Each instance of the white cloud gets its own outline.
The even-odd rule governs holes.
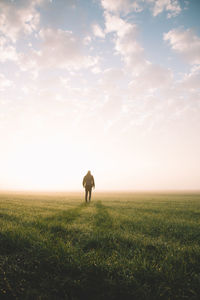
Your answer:
[[[92,27],[94,35],[97,37],[104,38],[105,36],[105,34],[101,27],[97,24],[94,24]]]
[[[132,11],[140,12],[142,10],[141,3],[142,5],[141,1],[135,0],[137,1],[127,0],[101,0],[102,7],[106,10],[112,12],[123,12],[128,13]]]
[[[21,34],[30,34],[38,28],[40,17],[40,15],[35,6],[43,1],[37,0],[28,0],[14,1],[0,0],[0,32],[15,43]]]
[[[137,28],[136,25],[132,24],[129,23],[124,20],[118,16],[117,15],[113,15],[107,12],[105,12],[105,17],[106,33],[115,32],[117,32],[117,35],[121,37],[122,37],[129,32],[131,31],[135,34],[132,36],[135,37],[136,33],[137,30],[135,29]],[[134,29],[134,32],[133,31]]]
[[[17,61],[18,57],[15,47],[9,42],[8,41],[5,37],[1,36],[0,37],[0,62],[4,62],[8,60],[13,61]]]
[[[164,40],[169,42],[173,50],[178,53],[181,54],[186,61],[191,64],[200,64],[200,39],[191,28],[184,31],[183,29],[174,29],[164,34]]]
[[[144,1],[138,0],[101,0],[102,7],[108,12],[119,13],[141,12],[144,8],[145,6],[149,7],[152,12],[153,16],[156,16],[165,11],[167,12],[167,17],[170,18],[178,15],[181,11],[182,10],[180,5],[179,0],[142,0]]]
[[[18,56],[16,50],[13,46],[9,45],[11,46],[0,46],[0,62],[4,62],[8,60],[12,61],[16,61],[18,60]]]
[[[200,66],[196,67],[193,67],[190,72],[190,73],[184,75],[183,79],[180,84],[181,88],[184,89],[192,91],[196,91],[200,90]]]
[[[4,91],[6,88],[11,87],[13,83],[11,83],[13,82],[9,80],[3,75],[5,74],[0,73],[0,91]]]
[[[158,91],[158,90],[167,88],[172,83],[173,75],[171,70],[165,68],[159,65],[153,64],[146,59],[144,50],[138,41],[138,29],[137,25],[129,23],[118,16],[105,12],[105,24],[107,33],[114,32],[115,36],[114,40],[116,52],[121,55],[126,67],[124,72],[131,77],[131,81],[128,88],[130,95],[135,97],[139,97],[143,96],[143,98],[148,97]],[[109,86],[113,87],[112,83],[115,84],[115,77],[113,73],[110,77],[111,83],[110,81],[107,88],[109,91]]]
[[[116,51],[122,56],[122,58],[128,67],[130,67],[135,74],[139,72],[146,66],[147,62],[144,57],[144,50],[138,42],[137,39],[138,29],[136,25],[135,24],[131,24],[125,21],[121,18],[117,16],[114,16],[109,13],[105,13],[105,19],[106,31],[107,33],[112,32],[116,32],[115,47]]]
[[[32,50],[30,54],[21,56],[21,67],[25,69],[33,68],[53,68],[74,69],[87,68],[92,67],[98,63],[98,57],[94,57],[85,55],[83,48],[84,41],[81,41],[75,37],[71,31],[67,31],[58,29],[45,28],[47,29],[43,29],[39,32],[39,36],[41,40],[41,47],[39,51]]]
[[[122,69],[118,68],[109,68],[105,70],[102,72],[101,77],[98,82],[98,84],[101,90],[105,92],[107,94],[111,92],[112,93],[117,91],[119,87],[119,83],[122,79],[123,80],[125,74],[124,73]]]
[[[173,75],[171,71],[162,67],[158,65],[151,64],[149,63],[143,71],[138,76],[134,77],[133,81],[129,84],[130,91],[132,95],[134,94],[135,96],[148,95],[148,96],[152,93],[153,93],[159,89],[170,87],[171,82],[172,84]]]
[[[152,6],[151,11],[152,9],[153,16],[157,16],[158,15],[164,11],[166,11],[168,12],[167,16],[168,18],[176,16],[181,12],[181,8],[178,0],[146,0],[146,2],[151,4]]]
[[[93,74],[98,74],[102,72],[100,67],[98,66],[96,66],[91,69],[91,70]]]
[[[93,39],[89,36],[86,36],[83,41],[84,45],[86,45],[86,46],[90,44],[92,40]]]

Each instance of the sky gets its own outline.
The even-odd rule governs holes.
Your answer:
[[[200,190],[200,17],[200,0],[14,0],[0,0],[0,189],[23,190],[78,190],[82,188],[82,178],[90,169],[96,181],[96,190]]]

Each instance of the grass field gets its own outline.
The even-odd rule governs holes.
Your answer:
[[[0,299],[103,299],[124,299],[200,299],[200,193],[180,194],[176,193],[166,194],[153,193],[111,194],[96,193],[91,204],[87,205],[83,202],[83,194],[55,194],[27,194],[1,193],[0,198]]]

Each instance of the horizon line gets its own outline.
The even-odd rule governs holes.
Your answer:
[[[200,193],[200,189],[119,189],[95,189],[94,192],[97,193],[160,193],[158,192],[165,193],[186,193],[184,192],[191,193]],[[84,192],[84,189],[77,189],[67,190],[60,189],[56,190],[40,189],[0,189],[0,193],[53,193],[80,193]]]

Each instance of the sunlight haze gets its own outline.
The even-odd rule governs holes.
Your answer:
[[[200,190],[200,23],[199,19],[200,1],[196,0],[187,1],[175,0],[83,0],[0,0],[0,189],[23,190],[81,190],[83,177],[89,169],[94,176],[97,190]]]

